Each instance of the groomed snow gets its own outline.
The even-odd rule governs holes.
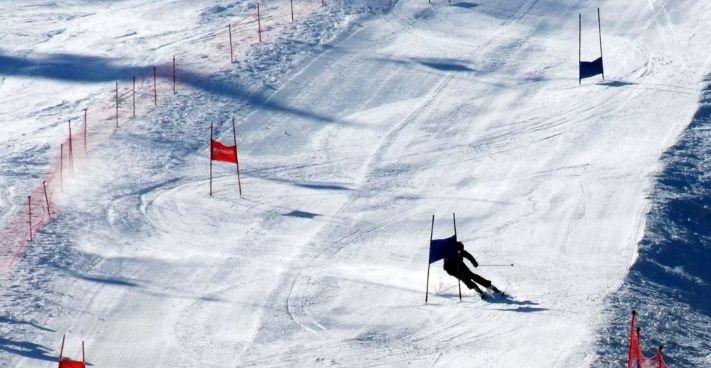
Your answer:
[[[67,354],[77,357],[81,340],[86,340],[88,361],[96,367],[371,366],[584,367],[593,364],[595,333],[605,296],[618,287],[635,257],[647,210],[647,194],[662,152],[673,143],[694,114],[701,77],[708,71],[711,3],[690,1],[618,1],[530,0],[461,2],[400,0],[391,7],[384,1],[330,1],[324,10],[313,0],[296,25],[274,25],[267,44],[240,50],[238,64],[228,67],[211,52],[226,52],[215,32],[228,21],[247,22],[253,9],[249,1],[203,3],[169,1],[17,5],[0,17],[0,25],[12,31],[0,37],[0,97],[2,192],[0,211],[4,219],[38,183],[66,129],[61,122],[91,102],[104,103],[116,79],[131,79],[123,74],[180,55],[184,76],[178,95],[121,127],[79,162],[59,201],[61,214],[30,244],[12,273],[0,279],[0,367],[51,367],[63,334],[67,333]],[[466,289],[460,303],[455,282],[435,263],[431,271],[429,304],[423,303],[430,219],[436,214],[435,237],[451,236],[451,214],[455,212],[458,235],[480,263],[515,263],[515,267],[480,267],[477,271],[513,296],[512,300],[483,301]],[[231,141],[230,117],[236,117],[244,197],[238,197],[233,166],[216,164],[215,196],[207,197],[207,137],[210,121],[216,124],[220,140]],[[577,13],[583,13],[583,59],[591,60],[599,55],[595,6],[601,6],[606,79],[577,80]],[[98,65],[88,56],[116,58],[109,77],[66,79],[58,67],[41,74],[43,61],[62,57],[86,68]],[[288,15],[288,0],[264,4]]]

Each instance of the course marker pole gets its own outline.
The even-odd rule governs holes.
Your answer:
[[[261,4],[257,3],[257,8],[258,26],[258,38],[260,43],[262,42],[262,38],[261,33],[262,33],[261,24],[260,5]]]
[[[118,86],[118,82],[116,82],[115,89],[115,101],[116,121],[116,128],[120,127],[119,126],[119,111],[118,113],[119,106],[119,101]]]
[[[603,53],[602,49],[601,32],[600,12],[599,6],[597,9],[598,21],[599,38],[600,52],[600,57],[602,66],[602,70],[601,74],[604,82],[605,77],[604,76],[604,68]]]
[[[455,241],[457,238],[456,219],[455,214],[453,211],[453,224],[455,236]],[[458,283],[459,297],[460,301],[462,300],[461,287],[461,281],[458,277]],[[459,268],[462,261],[461,251],[458,251],[459,258],[460,262],[458,264],[458,273],[461,275]]]
[[[83,340],[82,341],[82,363],[85,363],[85,344]]]
[[[69,140],[68,139],[69,147],[69,157],[70,171],[73,171],[73,146],[72,137],[71,120],[68,120],[68,124]]]
[[[428,291],[429,283],[430,267],[431,265],[429,261],[429,251],[428,254],[428,262],[427,275],[426,294],[425,303],[429,302],[428,301]],[[431,244],[433,236],[433,229],[435,216],[433,213],[432,217],[431,228],[430,242],[428,245],[428,250],[431,246]]]
[[[579,16],[579,69],[579,86],[581,83],[580,65],[581,63],[581,17],[582,17],[580,13]]]
[[[132,117],[133,118],[135,119],[136,115],[135,102],[135,94],[136,78],[137,77],[133,76],[132,95],[132,104],[133,108]]]
[[[213,124],[211,121],[210,130],[210,139],[209,146],[210,152],[209,161],[209,195],[211,198],[212,194],[212,153],[213,133]]]
[[[228,24],[229,41],[230,57],[230,62],[234,64],[233,51],[232,33],[231,31],[231,24]]]
[[[60,144],[60,191],[62,190],[63,186],[63,148],[64,144]]]
[[[154,65],[153,69],[153,73],[154,89],[154,105],[157,106],[157,91],[156,72],[156,68]]]
[[[32,219],[31,200],[31,196],[28,196],[28,211],[29,231],[29,240],[31,241],[33,240],[32,227]]]
[[[43,188],[46,205],[48,216],[49,217],[51,217],[50,205],[49,204],[47,190],[47,182],[45,181],[43,181]]]
[[[88,128],[87,121],[87,114],[88,108],[84,108],[84,117],[83,128],[84,152],[86,155],[87,147],[87,132]]]
[[[242,192],[240,175],[239,162],[238,151],[237,147],[236,134],[235,121],[234,117],[232,118],[233,134],[235,150],[235,155],[237,172],[238,184],[239,194],[241,198],[242,196]]]
[[[290,0],[291,12],[291,21],[293,24],[294,20],[294,7],[293,0]]]
[[[173,58],[173,87],[174,95],[177,94],[176,85],[176,60],[174,55]]]
[[[66,335],[63,335],[62,341],[60,349],[60,361],[63,356],[63,349],[65,341],[65,339]]]

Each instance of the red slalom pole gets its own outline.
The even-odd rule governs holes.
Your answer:
[[[69,156],[70,170],[73,170],[73,148],[72,137],[71,120],[68,120],[69,139],[68,144],[69,142]]]
[[[119,116],[118,109],[119,103],[118,86],[118,82],[116,82],[115,92],[116,94],[115,108],[116,112],[116,128],[120,127],[119,126]]]
[[[291,22],[294,22],[294,9],[293,0],[290,0],[291,10]]]
[[[63,186],[63,148],[64,144],[60,144],[60,190],[62,190]]]
[[[32,227],[32,220],[31,201],[31,196],[28,196],[28,211],[29,217],[28,215],[29,225],[29,240],[31,241],[33,240]]]
[[[174,55],[173,58],[173,85],[174,95],[177,94],[176,87],[176,60]]]
[[[213,124],[211,121],[210,130],[210,143],[209,150],[210,148],[209,165],[209,192],[210,198],[212,195],[212,159],[213,157],[212,152],[213,132]]]
[[[136,113],[135,115],[135,94],[136,78],[137,77],[133,76],[133,80],[132,95],[132,99],[133,111],[132,116],[135,120]]]
[[[231,28],[231,24],[228,24],[229,41],[230,57],[230,62],[233,63],[234,63],[233,54],[233,46]]]
[[[88,128],[87,121],[87,114],[88,108],[84,108],[84,121],[83,132],[84,148],[84,152],[86,155],[87,147],[87,132]]]
[[[156,68],[154,65],[153,69],[153,73],[154,89],[154,105],[157,106],[157,92],[156,73]]]
[[[47,190],[47,182],[45,181],[43,181],[43,185],[44,195],[46,203],[46,205],[48,217],[51,217],[50,205],[49,204]]]
[[[261,22],[260,9],[260,5],[261,4],[257,3],[257,7],[258,25],[258,35],[260,44],[262,42],[262,38],[261,33],[262,32],[261,27]]]

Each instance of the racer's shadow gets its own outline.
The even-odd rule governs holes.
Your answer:
[[[549,308],[537,307],[538,303],[528,300],[520,301],[516,300],[509,296],[505,297],[499,296],[493,296],[483,300],[486,302],[492,304],[501,304],[517,306],[517,308],[511,309],[500,309],[506,311],[511,311],[528,313],[533,312],[547,311]]]

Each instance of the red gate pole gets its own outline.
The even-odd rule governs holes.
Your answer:
[[[174,95],[177,94],[176,87],[176,60],[174,55],[173,58],[173,85]]]
[[[210,143],[209,147],[210,151],[209,160],[210,160],[209,165],[209,195],[212,196],[212,160],[213,156],[212,152],[213,136],[213,124],[211,121],[210,130]]]
[[[120,127],[119,126],[119,116],[118,109],[119,103],[118,86],[118,82],[116,82],[115,92],[116,96],[115,106],[116,116],[116,128]]]
[[[157,92],[156,73],[156,68],[154,65],[153,69],[153,73],[154,89],[154,105],[157,106]]]
[[[230,62],[233,63],[234,63],[233,54],[233,48],[232,37],[231,28],[231,24],[228,24],[229,41],[230,57]]]
[[[69,142],[69,157],[70,171],[73,171],[73,152],[72,135],[71,124],[71,120],[68,120],[69,139],[68,144]]]
[[[294,9],[293,0],[290,0],[291,10],[291,22],[294,22]]]
[[[33,240],[32,227],[32,220],[31,201],[31,196],[28,196],[28,211],[29,217],[28,215],[29,225],[29,235],[30,239],[28,240],[32,241]]]
[[[241,182],[239,164],[239,158],[237,152],[238,152],[237,145],[236,136],[235,121],[234,117],[232,118],[233,134],[235,149],[235,153],[238,183],[239,193],[240,197],[242,197],[242,193]]]
[[[257,3],[257,7],[258,25],[258,32],[259,40],[260,44],[262,42],[262,38],[261,34],[262,30],[261,29],[261,22],[260,9],[260,5],[261,4]]]
[[[88,108],[84,108],[84,125],[83,129],[84,129],[83,133],[84,147],[84,152],[86,155],[87,147],[87,132],[88,128],[87,121],[87,112]]]
[[[133,76],[133,81],[132,94],[132,98],[133,112],[132,116],[135,120],[136,113],[135,115],[135,94],[136,78],[137,77]]]
[[[63,148],[64,144],[60,144],[60,191],[62,190],[63,186]]]
[[[43,181],[43,187],[45,200],[47,209],[48,217],[51,217],[50,205],[49,204],[47,190],[47,182],[45,181]]]

